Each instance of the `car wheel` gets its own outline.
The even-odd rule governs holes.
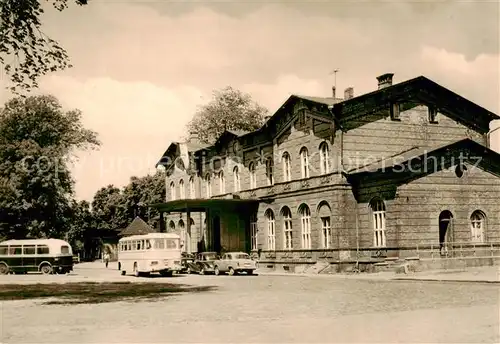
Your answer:
[[[186,271],[187,274],[191,274],[192,272],[189,266]]]
[[[247,273],[248,275],[252,275],[253,274],[253,270],[248,270]]]
[[[227,273],[231,276],[235,275],[235,270],[231,267],[230,269],[229,267],[229,272]]]
[[[214,273],[216,276],[220,275],[220,271],[218,267],[216,265],[214,269]]]
[[[0,275],[4,275],[8,274],[9,270],[9,267],[4,263],[0,263]]]

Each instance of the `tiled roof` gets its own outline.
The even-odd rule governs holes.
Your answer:
[[[123,230],[120,234],[123,236],[140,235],[144,234],[153,233],[156,231],[138,216],[128,225],[128,227],[127,228]]]
[[[344,100],[340,98],[324,97],[315,97],[299,95],[293,95],[296,97],[314,102],[323,104],[328,105],[333,105],[339,103],[343,101]]]

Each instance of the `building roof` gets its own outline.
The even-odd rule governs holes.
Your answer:
[[[403,182],[447,168],[456,165],[460,162],[467,162],[475,164],[496,175],[500,176],[500,155],[494,151],[469,138],[465,138],[454,142],[427,148],[423,147],[415,147],[409,150],[401,152],[399,155],[392,156],[362,167],[356,168],[347,172],[347,177],[348,181],[356,183],[363,181],[375,180],[379,178],[386,179],[391,178],[392,175],[396,176]],[[434,159],[434,157],[441,157],[441,159]]]
[[[119,234],[122,236],[140,235],[157,232],[143,220],[139,217],[138,216],[134,218],[134,220]]]

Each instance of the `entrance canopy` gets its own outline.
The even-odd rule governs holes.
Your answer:
[[[176,200],[163,203],[152,204],[149,207],[157,209],[160,212],[184,212],[188,211],[193,212],[203,212],[212,208],[223,208],[230,211],[232,210],[251,207],[258,204],[259,200],[243,199],[183,199],[181,200]]]

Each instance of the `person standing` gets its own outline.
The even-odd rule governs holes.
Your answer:
[[[109,252],[106,251],[103,257],[104,259],[106,269],[107,267],[108,269],[108,265],[110,257]]]

